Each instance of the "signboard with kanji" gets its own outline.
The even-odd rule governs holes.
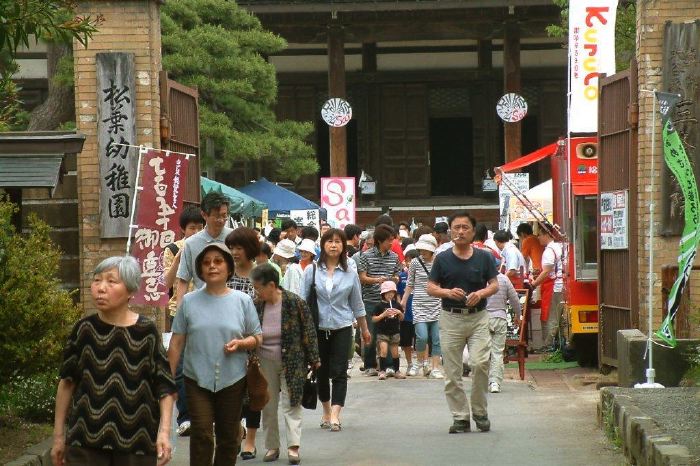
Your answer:
[[[135,106],[136,102],[134,53],[96,53],[97,81],[97,121],[100,203],[100,229],[102,238],[124,238],[128,236],[138,161],[138,150],[125,145],[136,145],[136,129]]]
[[[298,226],[313,226],[318,230],[320,227],[320,213],[318,209],[312,210],[290,210],[290,218],[295,221]]]
[[[621,190],[619,191],[605,192],[601,192],[600,197],[600,245],[601,249],[628,249],[628,190]]]

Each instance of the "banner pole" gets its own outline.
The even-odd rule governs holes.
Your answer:
[[[650,182],[651,189],[650,193],[649,210],[650,219],[649,222],[649,246],[648,250],[649,256],[648,287],[648,337],[647,341],[648,363],[648,367],[646,371],[646,383],[639,384],[635,384],[635,388],[664,388],[662,384],[655,383],[655,370],[653,366],[653,286],[654,282],[653,277],[653,266],[654,262],[653,258],[654,242],[654,195],[653,182]],[[652,99],[652,123],[650,179],[654,176],[655,163],[656,131],[656,95],[657,89],[651,91],[645,90],[641,90],[641,92],[651,93]]]
[[[143,189],[140,185],[139,187],[141,164],[142,160],[142,155],[150,149],[144,146],[138,146],[139,148],[137,168],[135,182],[134,194],[132,200],[132,206],[130,215],[130,219],[128,231],[128,236],[126,250],[126,255],[130,254],[131,243],[132,239],[132,230],[138,226],[134,224],[134,219],[137,202],[138,191]]]

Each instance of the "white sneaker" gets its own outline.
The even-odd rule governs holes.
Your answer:
[[[389,368],[386,370],[386,374],[387,378],[392,377],[394,377],[395,373],[394,369],[393,368]]]
[[[424,377],[428,377],[429,376],[431,372],[431,368],[428,364],[424,364],[423,367],[423,375]]]
[[[432,379],[444,379],[444,375],[442,374],[441,370],[436,368],[431,371],[429,377]]]
[[[495,382],[491,382],[489,385],[489,392],[492,393],[500,393],[501,391],[500,386],[499,384]]]
[[[417,376],[419,372],[419,367],[417,364],[413,363],[409,368],[406,375],[409,376]]]
[[[374,368],[370,368],[366,370],[365,373],[366,376],[377,376],[378,373],[376,369]]]

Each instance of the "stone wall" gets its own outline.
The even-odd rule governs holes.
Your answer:
[[[638,217],[637,221],[639,257],[640,329],[646,333],[648,314],[647,304],[649,271],[648,239],[649,223],[649,203],[653,199],[655,206],[654,227],[657,232],[661,230],[661,181],[663,161],[661,139],[661,123],[658,117],[656,123],[655,169],[651,174],[652,130],[652,94],[639,91],[638,177]],[[640,90],[663,90],[662,71],[664,28],[667,21],[681,23],[694,21],[700,17],[697,0],[639,0],[637,4],[637,44],[638,82]],[[653,292],[654,328],[657,329],[662,320],[661,311],[661,267],[666,264],[677,264],[679,236],[663,237],[657,234],[654,239],[654,287]],[[697,307],[700,302],[700,271],[694,271],[690,281],[691,297],[691,307]]]
[[[89,290],[91,279],[90,273],[101,260],[112,255],[124,255],[126,247],[126,238],[105,240],[100,237],[99,196],[100,185],[97,146],[97,85],[95,54],[102,52],[126,52],[135,54],[136,112],[136,144],[160,148],[160,104],[158,74],[161,69],[161,49],[159,1],[153,0],[95,1],[80,1],[76,12],[82,15],[102,15],[105,20],[86,48],[74,42],[75,70],[76,116],[78,131],[86,136],[84,147],[77,159],[80,239],[81,300],[87,313],[94,309]]]

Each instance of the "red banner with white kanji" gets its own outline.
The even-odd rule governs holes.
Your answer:
[[[185,155],[156,150],[148,150],[142,163],[143,174],[141,180],[142,189],[138,196],[137,214],[135,223],[136,227],[131,253],[139,262],[142,274],[141,285],[132,302],[136,304],[152,306],[166,306],[169,299],[168,292],[165,286],[164,279],[163,253],[166,246],[178,239],[179,219],[183,204],[182,195],[187,173],[188,160]]]

